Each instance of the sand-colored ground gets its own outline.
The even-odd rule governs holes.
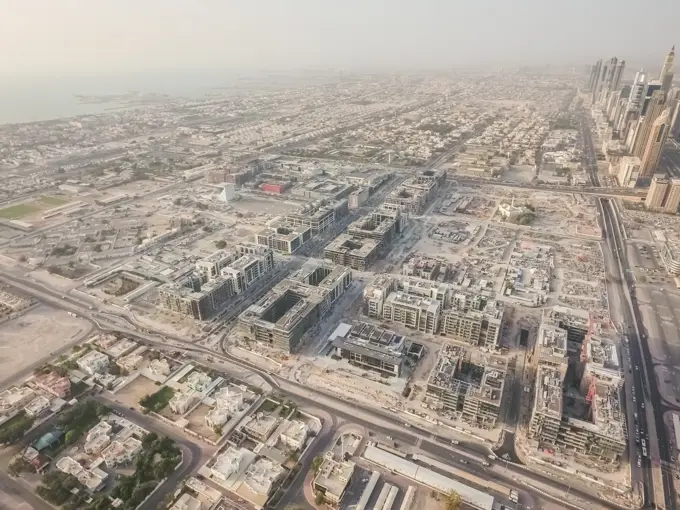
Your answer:
[[[0,325],[0,383],[9,379],[37,363],[50,357],[67,346],[76,342],[90,332],[92,327],[91,323],[79,318],[68,315],[66,311],[56,310],[44,305],[40,305],[18,318],[6,322]]]

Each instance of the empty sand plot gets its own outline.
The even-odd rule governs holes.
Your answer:
[[[143,376],[139,376],[115,393],[115,399],[128,406],[139,406],[139,401],[144,397],[148,395],[153,394],[160,389],[160,385],[153,381]]]
[[[65,311],[53,309],[44,305],[40,305],[16,319],[11,320],[0,325],[0,382],[4,381],[66,346],[73,343],[82,338],[90,331],[92,326],[89,322],[79,318],[71,316]]]

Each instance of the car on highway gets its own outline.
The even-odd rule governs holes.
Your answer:
[[[459,462],[462,464],[468,464],[468,461],[464,459],[459,459]]]
[[[492,466],[490,465],[492,464],[487,461],[483,461],[482,464],[483,466],[487,467]]]
[[[455,440],[450,441],[453,443],[451,444],[458,445],[459,443],[459,441],[454,439]]]

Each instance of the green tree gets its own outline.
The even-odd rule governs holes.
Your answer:
[[[216,248],[221,249],[222,249],[226,248],[227,244],[228,243],[224,240],[218,240],[214,242]]]
[[[32,464],[22,457],[20,456],[14,459],[8,466],[8,473],[12,476],[16,477],[25,472],[33,472],[34,468]]]
[[[27,431],[31,428],[34,422],[33,418],[26,415],[24,411],[22,411],[6,422],[0,427],[0,444],[12,444],[22,438]]]
[[[144,449],[146,449],[151,448],[154,443],[158,438],[158,436],[155,432],[151,432],[147,434],[146,434],[142,440],[142,444]]]
[[[154,466],[154,472],[156,479],[160,480],[165,478],[169,476],[175,469],[177,462],[172,458],[165,458],[160,461]]]
[[[318,505],[321,505],[325,503],[325,497],[323,493],[319,492],[316,495],[315,499],[315,503]]]
[[[80,433],[78,429],[73,429],[71,430],[70,430],[66,433],[64,438],[65,444],[69,445],[72,444],[77,441],[80,436]]]
[[[452,490],[447,493],[445,501],[445,510],[460,510],[462,502],[460,495]]]
[[[320,468],[324,460],[324,456],[317,456],[312,460],[311,467],[312,471],[316,474]]]

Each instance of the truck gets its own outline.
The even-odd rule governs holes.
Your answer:
[[[519,502],[519,494],[516,490],[512,490],[511,488],[509,498],[512,502],[517,503]]]

